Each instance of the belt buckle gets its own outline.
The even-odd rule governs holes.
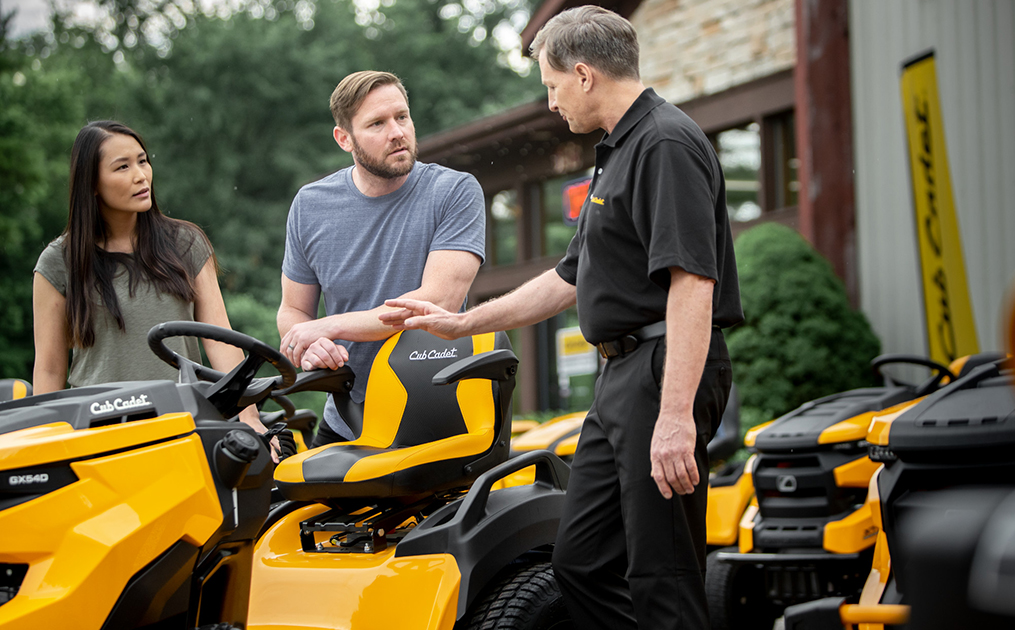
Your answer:
[[[634,350],[638,347],[639,343],[638,339],[632,335],[626,335],[616,340],[604,342],[596,345],[596,347],[603,358],[608,360],[615,357],[624,355]]]

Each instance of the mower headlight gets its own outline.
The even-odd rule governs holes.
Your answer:
[[[897,456],[888,446],[876,445],[871,444],[868,448],[868,456],[873,462],[888,463],[898,460]]]
[[[836,443],[831,445],[831,450],[839,452],[857,452],[866,451],[869,446],[868,442],[865,440],[853,441]]]

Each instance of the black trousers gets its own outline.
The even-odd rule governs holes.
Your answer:
[[[649,340],[627,355],[610,359],[596,384],[594,402],[584,424],[572,468],[563,514],[553,555],[553,569],[576,628],[628,629],[709,629],[704,582],[706,538],[705,526],[708,476],[707,443],[718,428],[733,379],[729,358],[721,330],[713,330],[708,356],[694,402],[694,415],[698,438],[695,453],[700,480],[693,494],[664,499],[651,476],[650,445],[660,406],[660,387],[665,355],[665,338]]]

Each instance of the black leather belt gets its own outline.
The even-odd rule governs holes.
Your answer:
[[[666,335],[666,321],[659,321],[636,330],[616,340],[599,343],[596,347],[603,358],[608,359],[629,353],[636,349],[640,343]],[[719,326],[713,325],[713,330],[718,330]]]
[[[636,330],[616,340],[599,343],[596,347],[603,358],[608,359],[626,354],[637,348],[640,343],[666,335],[666,321],[660,321]]]

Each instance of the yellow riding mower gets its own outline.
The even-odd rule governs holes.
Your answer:
[[[127,382],[75,389],[0,403],[0,625],[4,628],[328,628],[471,628],[509,618],[516,628],[568,627],[569,623],[548,564],[569,471],[552,453],[534,453],[506,463],[516,360],[503,332],[447,342],[415,330],[389,338],[373,363],[363,404],[349,398],[354,376],[350,369],[297,373],[279,351],[240,333],[192,322],[172,322],[153,328],[148,340],[156,354],[180,369],[180,381]],[[331,392],[358,439],[301,452],[273,468],[264,444],[246,425],[234,421],[239,409],[271,397],[310,390]],[[162,339],[182,335],[214,339],[246,349],[248,358],[227,375],[187,361],[166,348]],[[534,484],[491,491],[496,480],[530,464],[537,468]],[[256,380],[256,370],[267,361],[280,375]],[[268,512],[273,483],[287,500]]]
[[[902,355],[881,355],[871,365],[886,378],[885,387],[852,390],[811,401],[784,416],[749,431],[744,443],[755,450],[739,474],[711,482],[709,498],[709,543],[732,545],[709,552],[705,582],[713,629],[769,628],[786,606],[833,595],[845,596],[859,594],[870,568],[878,530],[867,502],[869,480],[879,465],[868,457],[867,431],[875,415],[901,410],[975,367],[998,357],[990,353],[961,360],[948,367],[921,357]],[[892,378],[884,368],[895,363],[928,367],[933,375],[918,385]]]
[[[999,360],[981,365],[908,409],[876,418],[868,437],[870,457],[883,465],[871,480],[868,501],[879,531],[871,569],[860,596],[825,598],[786,609],[786,630],[837,629],[855,624],[866,630],[873,630],[909,622],[908,628],[931,629],[973,628],[987,630],[1015,627],[1015,457],[1015,374],[1009,362]]]

